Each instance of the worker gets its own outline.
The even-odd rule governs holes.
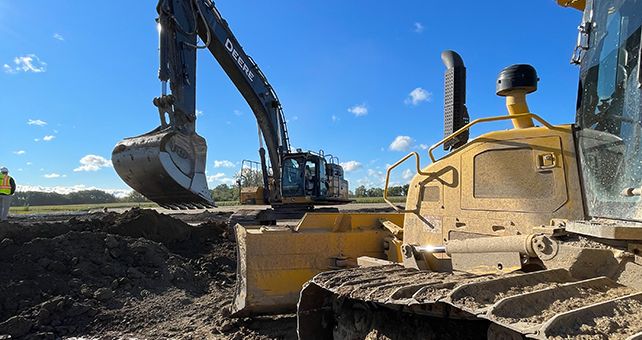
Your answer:
[[[313,195],[314,191],[315,183],[315,176],[314,172],[309,165],[305,165],[305,194],[308,195]]]
[[[10,206],[13,195],[16,189],[16,185],[14,179],[9,175],[9,171],[5,166],[0,169],[0,222],[7,221]]]

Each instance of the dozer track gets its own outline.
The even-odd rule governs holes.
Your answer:
[[[298,330],[300,339],[329,338],[384,338],[428,338],[561,339],[572,338],[595,339],[642,339],[642,294],[603,276],[582,280],[574,279],[566,269],[552,269],[526,273],[481,276],[463,273],[449,273],[414,270],[396,264],[377,267],[364,267],[318,274],[304,286],[298,308]],[[421,321],[409,322],[413,317],[425,318]]]

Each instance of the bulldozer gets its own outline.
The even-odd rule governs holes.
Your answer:
[[[238,246],[237,289],[232,311],[237,315],[289,312],[296,308],[299,339],[417,339],[421,338],[558,339],[642,339],[642,53],[641,48],[642,0],[557,0],[559,5],[583,12],[572,63],[579,66],[580,74],[575,123],[555,126],[529,110],[526,95],[537,90],[539,78],[533,65],[517,64],[498,71],[496,93],[505,100],[508,114],[470,119],[466,102],[466,69],[462,57],[450,50],[440,55],[445,66],[444,136],[428,149],[429,166],[421,166],[420,155],[413,151],[388,168],[384,198],[396,212],[388,213],[308,213],[296,225],[255,228],[235,227]],[[405,207],[398,207],[387,198],[390,173],[409,160],[415,163]],[[497,121],[511,122],[513,128],[489,132],[470,139],[470,128]],[[446,155],[436,158],[435,151],[443,147]]]
[[[238,178],[236,182],[239,194],[239,203],[242,205],[262,205],[266,204],[265,199],[265,192],[261,182],[262,175],[261,164],[258,162],[250,160],[243,160],[241,163],[241,167],[238,173]]]

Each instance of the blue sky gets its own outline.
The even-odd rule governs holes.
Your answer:
[[[283,105],[293,146],[313,150],[323,149],[344,161],[352,190],[360,185],[381,186],[386,167],[411,151],[421,151],[427,161],[422,145],[432,145],[443,136],[443,67],[439,54],[446,49],[458,50],[466,63],[468,77],[467,104],[472,118],[506,113],[503,99],[495,95],[495,78],[502,68],[515,63],[532,63],[541,78],[538,91],[528,97],[531,110],[554,123],[573,122],[577,84],[578,68],[569,64],[581,12],[560,7],[552,0],[528,1],[434,1],[408,0],[391,2],[358,0],[294,1],[244,1],[220,0],[215,3],[247,53],[254,58],[276,90]],[[127,189],[108,162],[113,146],[122,138],[144,133],[158,125],[158,113],[150,102],[159,92],[155,1],[72,1],[0,0],[0,106],[3,130],[0,164],[9,167],[18,184],[26,188],[41,187],[63,191],[75,188]],[[208,51],[199,52],[197,106],[202,113],[197,121],[197,131],[208,140],[208,173],[211,186],[230,182],[242,159],[258,159],[256,123],[250,109]],[[400,185],[410,180],[402,167],[393,177]],[[473,136],[494,128],[508,128],[508,122],[473,130]]]

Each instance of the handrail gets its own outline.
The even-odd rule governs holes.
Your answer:
[[[510,120],[522,118],[533,118],[549,129],[554,129],[554,126],[539,116],[533,113],[522,113],[524,114],[519,114],[503,116],[498,116],[479,118],[474,120],[430,147],[428,153],[432,162],[437,162],[433,154],[433,150],[448,141],[456,137],[465,131],[469,130],[473,126],[479,123],[503,120]],[[420,165],[420,157],[418,153],[413,151],[392,165],[387,170],[383,197],[384,201],[396,211],[402,213],[417,213],[417,209],[409,210],[400,208],[388,199],[388,189],[391,172],[394,169],[414,155],[415,159],[416,173],[425,176],[430,175],[430,173],[422,171]]]
[[[429,148],[428,153],[430,157],[432,162],[435,162],[436,160],[433,154],[433,150],[446,142],[451,140],[459,135],[464,132],[468,130],[473,126],[479,123],[496,121],[503,120],[510,120],[522,118],[533,118],[549,129],[553,129],[555,127],[549,123],[545,120],[539,116],[533,113],[525,113],[519,114],[502,116],[498,116],[479,118],[474,120],[448,136],[441,140],[437,143],[433,145]]]
[[[389,205],[396,211],[402,213],[413,213],[417,212],[417,209],[411,210],[402,209],[397,206],[388,199],[388,190],[390,175],[392,170],[398,166],[406,161],[409,157],[415,156],[416,160],[416,170],[417,174],[426,175],[430,174],[422,171],[421,172],[420,163],[420,157],[418,153],[413,151],[408,154],[404,157],[392,165],[387,169],[383,198],[385,202]]]

